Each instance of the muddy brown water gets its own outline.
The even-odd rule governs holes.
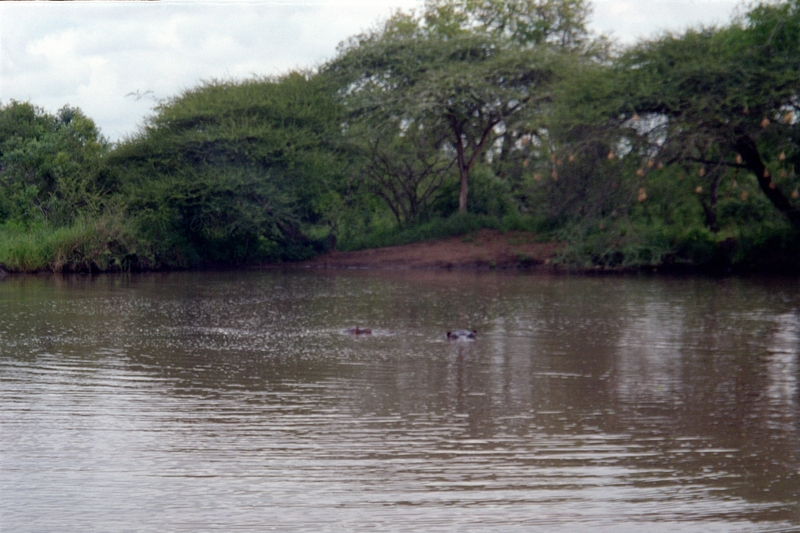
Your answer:
[[[213,531],[354,531],[755,532],[800,531],[800,280],[620,278],[458,273],[268,271],[60,277],[10,277],[0,283],[0,532]],[[447,342],[444,333],[451,328],[478,329],[477,341]],[[373,335],[356,337],[343,331],[352,326],[372,327]]]

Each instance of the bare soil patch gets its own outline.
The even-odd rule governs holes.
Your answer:
[[[467,235],[440,240],[349,252],[334,251],[303,263],[302,266],[313,268],[360,268],[383,269],[491,269],[528,268],[537,266],[548,265],[561,245],[557,243],[546,243],[536,242],[537,234],[522,232],[514,232],[502,233],[495,230],[485,229]]]

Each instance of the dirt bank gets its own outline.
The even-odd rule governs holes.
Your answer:
[[[524,232],[515,232],[503,233],[493,230],[484,229],[467,235],[440,240],[396,246],[350,252],[340,252],[336,251],[322,255],[301,265],[310,268],[360,268],[385,269],[499,269],[522,268],[549,265],[560,245],[556,243],[546,243],[536,242],[536,235]]]

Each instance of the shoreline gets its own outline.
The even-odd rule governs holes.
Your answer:
[[[553,259],[562,245],[558,243],[537,242],[537,234],[519,231],[504,233],[489,229],[483,229],[466,235],[431,241],[345,252],[332,251],[309,260],[293,264],[299,268],[324,269],[420,270],[501,270],[543,268],[556,270]]]
[[[762,275],[798,278],[800,269],[782,268],[771,270],[733,268],[729,265],[699,267],[687,264],[668,264],[611,267],[597,266],[582,267],[566,265],[558,261],[559,254],[565,245],[559,242],[541,242],[539,234],[522,231],[510,231],[505,233],[491,229],[482,229],[467,234],[441,239],[353,251],[331,251],[305,261],[272,263],[207,264],[185,269],[110,270],[106,271],[85,270],[56,272],[49,269],[30,271],[15,271],[0,262],[0,281],[20,275],[131,273],[157,272],[298,269],[314,270],[387,271],[534,272],[557,274],[602,275],[616,275],[642,273],[685,276],[694,275],[719,277]]]

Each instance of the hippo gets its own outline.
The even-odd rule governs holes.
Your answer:
[[[477,330],[456,330],[452,331],[447,331],[447,340],[472,339],[476,339],[477,335]]]
[[[357,326],[355,327],[346,329],[346,333],[357,335],[366,334],[371,334],[372,330],[368,328],[364,328],[362,329]]]

